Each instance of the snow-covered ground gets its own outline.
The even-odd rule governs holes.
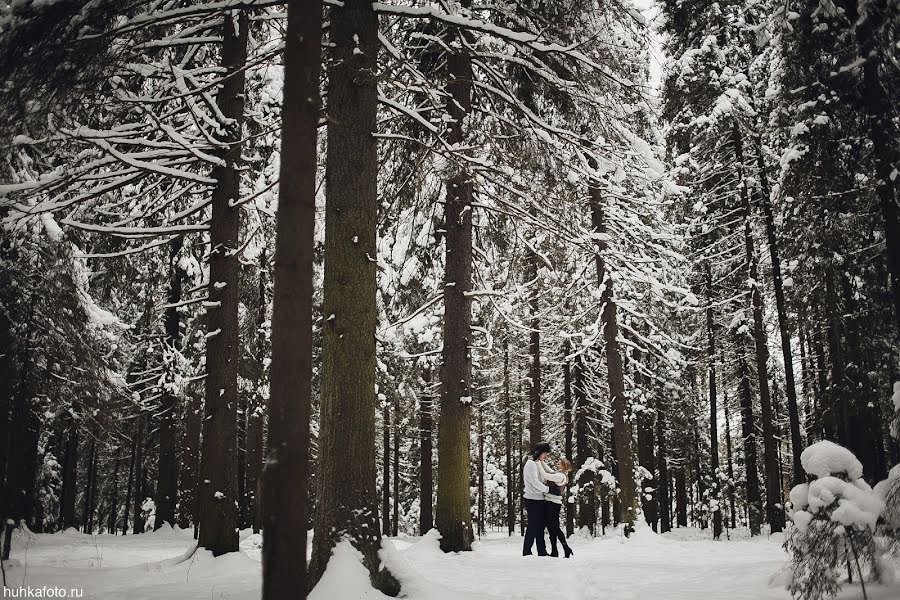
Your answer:
[[[574,558],[521,557],[521,538],[495,533],[476,543],[473,552],[447,555],[440,552],[436,536],[388,539],[383,559],[403,583],[405,597],[427,600],[525,600],[529,599],[578,600],[688,600],[705,599],[750,600],[787,599],[782,570],[785,560],[780,536],[712,542],[706,531],[685,528],[660,537],[644,528],[627,541],[613,535],[602,539],[572,538]],[[260,598],[260,536],[242,532],[241,552],[215,558],[204,552],[191,553],[194,545],[190,532],[167,529],[136,536],[85,535],[71,532],[50,535],[16,536],[13,551],[14,564],[6,570],[8,587],[83,589],[84,598],[143,600],[186,599],[239,600]],[[341,546],[311,600],[347,600],[384,598],[366,585],[367,579],[351,548]],[[870,600],[900,599],[900,586],[885,588],[873,584],[868,587]],[[853,599],[863,597],[857,585],[846,586],[840,598]]]

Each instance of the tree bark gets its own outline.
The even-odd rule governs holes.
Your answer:
[[[774,214],[771,202],[771,195],[763,152],[761,139],[757,139],[756,150],[760,184],[761,197],[771,262],[773,283],[775,294],[783,361],[785,372],[785,381],[791,436],[792,466],[792,484],[796,485],[805,482],[805,473],[799,460],[803,449],[791,345],[790,324],[788,318],[781,271],[781,261],[775,226]]]
[[[620,492],[618,496],[619,505],[618,520],[624,524],[626,537],[633,531],[637,512],[637,501],[632,448],[632,429],[624,386],[624,372],[621,352],[618,340],[618,327],[612,281],[607,271],[604,257],[605,243],[599,239],[595,242],[597,247],[595,255],[598,283],[601,290],[603,333],[606,353],[608,381],[613,415],[613,427]],[[589,190],[592,228],[594,234],[605,234],[602,192],[597,181],[592,180]]]
[[[157,530],[165,523],[174,524],[178,487],[178,470],[176,458],[176,446],[174,421],[177,399],[167,387],[162,393],[158,428],[159,450],[155,500],[156,504],[156,517],[153,530]],[[175,354],[180,350],[180,316],[177,306],[182,297],[183,272],[179,265],[179,256],[183,243],[183,236],[175,236],[170,243],[169,268],[170,277],[168,295],[168,306],[165,316],[165,328],[168,351],[172,353],[171,362],[175,363]]]
[[[725,429],[726,439],[727,469],[728,482],[728,493],[730,512],[730,525],[731,529],[736,529],[736,504],[734,484],[735,479],[733,457],[733,450],[731,432],[730,413],[727,393],[725,393],[723,400],[723,408],[725,413],[726,431]]]
[[[383,448],[382,475],[382,534],[386,536],[390,535],[391,529],[390,490],[390,468],[391,458],[390,435],[390,412],[388,403],[385,401],[382,406],[382,444]]]
[[[675,486],[676,522],[678,527],[687,527],[688,523],[687,510],[687,486],[684,465],[678,465],[675,470]]]
[[[469,485],[471,410],[471,359],[469,345],[471,322],[471,299],[468,294],[472,287],[472,217],[473,185],[467,171],[459,166],[446,182],[445,225],[444,323],[443,331],[441,403],[438,430],[438,484],[436,510],[436,525],[441,535],[440,548],[446,552],[471,550],[472,534]],[[447,139],[448,144],[461,144],[466,140],[465,120],[470,110],[473,82],[471,58],[462,44],[446,57],[449,80],[446,87],[450,98],[446,109],[451,119]],[[452,48],[463,33],[456,29],[451,29],[448,42]],[[461,0],[462,7],[469,8],[470,0]]]
[[[886,0],[870,0],[863,4],[866,13],[859,15],[856,2],[850,1],[845,2],[849,21],[853,23],[861,57],[865,60],[863,67],[863,99],[868,116],[869,136],[873,146],[873,159],[877,180],[875,186],[884,225],[887,261],[890,277],[894,308],[895,326],[900,338],[900,209],[897,204],[900,179],[895,173],[896,166],[900,161],[900,149],[895,118],[896,108],[891,106],[890,98],[881,79],[879,70],[885,62],[884,45],[879,43],[878,26],[891,20]]]
[[[571,362],[568,358],[571,351],[571,344],[567,338],[563,343],[563,388],[564,446],[565,456],[571,461],[573,457],[573,418],[571,380]],[[565,508],[566,537],[574,534],[574,504],[568,502],[570,493],[567,487],[564,498]]]
[[[322,25],[322,0],[288,3],[287,34],[285,40],[279,196],[279,208],[277,216],[271,345],[270,390],[268,409],[269,422],[266,460],[259,484],[259,521],[265,529],[262,554],[263,600],[282,600],[286,598],[305,598],[308,588],[306,560],[296,560],[296,550],[307,546],[307,493],[310,475],[309,458],[312,381],[312,347],[313,278],[317,132],[319,116],[319,79],[321,67]],[[262,450],[262,414],[258,418],[259,440],[255,443]],[[261,280],[260,295],[264,299],[265,291]]]
[[[722,517],[721,508],[718,504],[719,494],[719,469],[717,393],[716,353],[712,283],[712,276],[711,267],[707,261],[706,268],[707,290],[707,300],[706,319],[708,342],[707,356],[708,360],[709,401],[710,407],[710,464],[712,480],[712,487],[710,491],[710,498],[716,502],[711,504],[713,527],[713,539],[719,540],[722,530]]]
[[[328,70],[328,115],[325,187],[326,192],[322,369],[322,382],[313,547],[309,573],[309,588],[316,584],[324,572],[335,544],[348,536],[356,547],[375,587],[387,593],[396,594],[400,586],[380,563],[381,533],[378,521],[375,454],[376,412],[376,349],[375,336],[377,321],[376,283],[377,169],[376,120],[377,92],[378,18],[369,0],[349,0],[330,9],[330,44],[332,55]]]
[[[184,412],[184,438],[182,444],[182,457],[180,463],[180,494],[178,516],[178,523],[181,528],[186,529],[192,525],[197,526],[199,522],[199,502],[198,493],[199,483],[200,443],[201,425],[203,410],[202,397],[198,390],[189,389],[187,393],[188,397],[188,402]]]
[[[420,457],[420,535],[423,535],[433,528],[433,471],[432,467],[433,453],[433,444],[432,440],[433,426],[432,414],[434,397],[430,395],[430,391],[423,391],[419,404]],[[430,375],[426,369],[426,387],[430,382]]]
[[[238,11],[237,16],[225,16],[221,65],[226,74],[217,97],[218,110],[230,121],[222,141],[228,144],[223,156],[225,164],[214,169],[213,173],[216,183],[212,196],[212,217],[210,225],[209,296],[207,355],[206,399],[203,426],[199,495],[201,519],[198,544],[216,556],[238,550],[239,541],[238,532],[237,430],[239,338],[238,315],[239,293],[239,268],[238,257],[240,222],[240,207],[234,204],[240,197],[240,170],[245,92],[245,71],[249,26],[248,11]]]
[[[756,439],[749,369],[744,351],[740,349],[740,355],[738,361],[738,372],[741,400],[742,427],[746,489],[746,497],[748,509],[748,524],[752,535],[759,535],[763,516],[757,470],[757,456]],[[738,344],[743,343],[739,339]]]
[[[576,472],[583,467],[591,455],[588,437],[588,414],[589,408],[586,394],[583,355],[579,354],[575,359],[574,374],[574,386],[575,414]],[[578,506],[578,516],[577,523],[579,528],[587,527],[593,535],[595,531],[596,519],[595,479],[592,472],[584,471],[577,480],[578,490],[577,500]]]
[[[62,531],[75,527],[75,506],[77,494],[77,484],[79,439],[78,428],[74,417],[69,414],[62,477],[62,488],[60,494],[60,527]]]
[[[247,469],[246,473],[247,507],[248,518],[254,532],[258,534],[261,529],[260,498],[260,487],[264,448],[265,396],[261,392],[264,381],[263,363],[266,358],[264,325],[266,318],[267,295],[266,290],[266,278],[267,266],[265,249],[260,254],[255,345],[255,356],[256,364],[254,369],[255,389],[251,395],[247,418],[246,455]],[[287,194],[292,193],[286,189]]]
[[[637,431],[639,464],[650,475],[640,481],[640,501],[645,520],[654,531],[658,531],[658,519],[657,482],[654,473],[656,466],[654,451],[654,425],[655,411],[652,405],[649,377],[640,372],[642,351],[634,349],[634,380],[640,383],[645,404],[636,414],[638,427]]]
[[[143,516],[141,507],[143,500],[143,481],[144,477],[143,466],[144,424],[144,417],[142,413],[138,418],[137,431],[135,441],[134,478],[133,497],[129,500],[133,502],[133,509],[134,515],[132,533],[135,534],[143,533],[145,522]]]
[[[129,470],[126,494],[124,498],[124,514],[122,528],[122,535],[126,535],[128,531],[129,519],[129,513],[131,506],[131,502],[134,485],[134,480],[136,460],[137,442],[137,434],[132,441],[130,458],[129,463]]]
[[[656,435],[658,452],[657,457],[657,469],[659,477],[658,490],[659,524],[659,533],[664,533],[670,531],[672,527],[670,510],[671,504],[669,486],[669,479],[667,459],[667,448],[665,436],[666,427],[664,410],[658,400],[656,416]]]
[[[515,517],[514,488],[515,476],[513,467],[514,463],[512,451],[512,407],[509,388],[510,384],[509,371],[509,349],[508,340],[504,344],[504,403],[505,411],[504,430],[506,463],[505,468],[507,480],[506,498],[507,510],[506,515],[508,534],[511,538],[515,530]]]
[[[526,263],[529,292],[528,303],[530,314],[529,353],[531,359],[529,373],[530,384],[529,393],[529,407],[530,411],[529,430],[529,443],[532,448],[542,440],[541,368],[540,347],[540,332],[538,280],[538,263],[539,259],[535,251],[529,249]]]
[[[395,396],[393,404],[393,498],[393,510],[391,534],[395,537],[398,535],[399,525],[400,480],[399,475],[400,418],[399,397]]]
[[[763,434],[766,500],[766,517],[772,532],[781,532],[784,526],[783,513],[779,506],[783,503],[781,487],[781,476],[778,462],[774,418],[768,380],[768,349],[764,322],[762,297],[759,287],[757,260],[752,233],[749,193],[744,175],[744,160],[741,135],[736,122],[733,126],[733,137],[743,213],[748,282],[750,286],[753,317],[753,332],[759,388]]]
[[[85,488],[82,524],[82,532],[88,534],[93,533],[93,514],[95,506],[96,464],[96,441],[91,435],[91,441],[88,456],[88,462],[85,480]]]
[[[480,399],[477,415],[478,462],[478,535],[483,537],[485,522],[485,508],[486,504],[485,499],[484,464],[484,436],[483,413],[483,398],[478,398]]]

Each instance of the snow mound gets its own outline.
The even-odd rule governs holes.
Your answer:
[[[801,462],[804,469],[807,473],[820,478],[845,473],[850,480],[857,480],[863,475],[863,466],[851,451],[839,445],[829,441],[820,441],[806,448],[801,455]]]
[[[385,600],[389,598],[371,586],[368,569],[362,564],[363,556],[348,540],[343,540],[335,546],[322,578],[308,596],[308,600],[333,600],[337,599],[358,600]]]

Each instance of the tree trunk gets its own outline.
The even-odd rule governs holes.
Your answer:
[[[240,170],[245,92],[245,71],[249,26],[248,11],[239,11],[238,16],[225,17],[221,64],[227,75],[217,96],[217,104],[224,117],[231,120],[223,140],[229,146],[224,152],[225,165],[214,168],[215,186],[212,197],[212,217],[210,225],[209,296],[210,308],[207,313],[206,398],[203,426],[199,496],[201,519],[198,544],[216,556],[238,550],[237,413],[238,398],[237,369],[240,355],[238,317],[239,291],[239,265],[237,251],[239,247],[240,207],[233,204],[240,198]]]
[[[267,295],[266,290],[266,253],[264,249],[260,254],[255,347],[255,356],[256,364],[254,370],[255,388],[250,397],[251,402],[249,408],[247,418],[246,455],[247,468],[246,473],[247,505],[248,518],[254,533],[258,533],[261,529],[260,500],[260,488],[264,446],[265,397],[260,391],[264,383],[264,374],[263,363],[266,358],[264,325],[266,320]]]
[[[138,418],[137,432],[135,441],[134,478],[133,499],[132,497],[134,517],[132,533],[135,534],[143,533],[145,523],[141,508],[143,500],[143,481],[144,477],[143,466],[144,424],[144,417],[142,413]]]
[[[885,62],[884,43],[879,43],[878,26],[891,20],[886,0],[870,0],[863,4],[866,14],[858,15],[857,2],[844,1],[850,22],[854,25],[860,56],[864,59],[863,70],[863,99],[868,118],[869,136],[873,145],[872,155],[877,179],[875,185],[884,224],[887,261],[890,276],[894,307],[895,326],[900,337],[900,209],[897,204],[900,178],[896,176],[896,166],[900,161],[900,149],[895,118],[896,108],[891,106],[890,98],[880,77],[879,70]]]
[[[96,441],[92,435],[88,457],[88,462],[85,480],[85,488],[82,525],[82,532],[88,534],[93,533],[93,516],[95,500],[96,470]]]
[[[568,357],[571,351],[571,344],[567,338],[563,343],[563,390],[564,446],[565,456],[571,461],[573,457],[573,420],[571,382],[571,363]],[[574,505],[568,501],[570,491],[566,488],[564,501],[566,536],[571,536],[574,532]]]
[[[743,441],[746,489],[746,497],[748,509],[748,524],[752,535],[759,535],[761,530],[762,510],[758,477],[757,472],[757,456],[756,439],[749,370],[743,349],[739,349],[740,355],[738,361],[738,374],[740,387]],[[738,340],[738,344],[742,344],[742,340]]]
[[[726,392],[723,399],[723,407],[725,415],[726,430],[725,428],[726,438],[727,470],[728,481],[728,493],[730,512],[730,525],[731,529],[736,529],[736,504],[734,484],[735,479],[733,459],[733,451],[731,434],[730,413],[728,402],[728,397]]]
[[[308,587],[306,560],[296,561],[297,548],[307,548],[307,492],[309,485],[309,454],[312,381],[312,320],[317,128],[319,117],[319,78],[321,66],[322,20],[322,0],[289,3],[284,55],[284,84],[282,114],[281,154],[274,276],[267,457],[260,481],[259,520],[265,529],[262,556],[263,580],[263,600],[282,600],[286,598],[305,598]],[[259,439],[256,444],[262,450],[262,414],[258,419]],[[260,296],[264,299],[265,291],[261,281]]]
[[[155,500],[156,504],[156,517],[154,525],[156,531],[165,523],[174,524],[178,488],[177,487],[178,470],[176,456],[176,443],[174,422],[177,400],[174,394],[167,387],[162,393],[158,428],[159,450]],[[168,306],[165,316],[165,324],[167,351],[171,353],[171,364],[175,364],[175,354],[180,348],[180,316],[177,306],[182,298],[183,271],[179,266],[179,256],[183,243],[183,236],[175,236],[170,243]]]
[[[117,530],[118,506],[118,481],[120,465],[120,451],[118,447],[115,450],[116,456],[115,456],[111,488],[109,498],[109,511],[107,529],[110,534],[115,535]]]
[[[483,398],[480,397],[477,415],[478,464],[478,536],[484,536],[485,517],[484,517],[486,502],[485,502],[484,463],[484,436],[483,413]]]
[[[576,471],[580,470],[591,456],[588,437],[588,413],[589,409],[586,392],[583,354],[579,354],[575,359],[574,376],[575,428],[576,459],[575,463]],[[594,535],[596,522],[596,504],[594,474],[590,471],[584,471],[577,480],[578,490],[577,500],[578,506],[578,529],[585,527]]]
[[[423,535],[433,528],[433,471],[432,467],[433,453],[433,421],[432,417],[434,397],[430,395],[430,391],[423,390],[419,404],[420,457],[420,535]],[[427,367],[424,373],[424,377],[426,388],[430,383],[430,372]]]
[[[390,492],[390,465],[391,461],[390,440],[390,412],[388,403],[385,401],[382,406],[382,414],[383,428],[382,433],[383,459],[382,463],[383,469],[382,480],[383,478],[382,491],[382,534],[386,536],[390,535],[391,529]]]
[[[77,424],[74,417],[69,414],[68,419],[68,429],[66,438],[62,477],[62,488],[60,494],[60,529],[64,531],[75,526],[75,508],[77,493],[78,456],[79,448],[79,436]]]
[[[761,139],[757,139],[756,150],[760,184],[761,197],[771,262],[773,283],[775,294],[783,361],[785,372],[785,382],[791,434],[792,468],[792,484],[796,485],[805,482],[805,475],[800,460],[800,455],[803,450],[794,372],[790,330],[783,287],[780,255],[775,228],[775,221]]]
[[[395,396],[393,404],[394,413],[393,414],[393,511],[391,535],[395,537],[398,535],[399,525],[399,509],[400,495],[399,484],[400,480],[399,475],[400,418],[399,397]]]
[[[473,259],[472,252],[472,218],[473,184],[466,170],[460,168],[446,181],[445,230],[444,315],[442,361],[442,388],[438,440],[438,484],[436,510],[436,525],[441,535],[440,548],[446,552],[471,550],[472,536],[469,483],[471,411],[471,359],[469,345],[471,322],[471,299],[468,294],[472,286]],[[450,99],[447,105],[447,111],[451,119],[446,141],[452,145],[464,143],[466,138],[465,121],[470,110],[473,82],[471,58],[459,39],[464,34],[455,28],[450,30],[448,42],[451,47],[459,46],[446,56],[449,80],[446,87]],[[462,7],[469,8],[470,0],[461,0]]]
[[[713,539],[719,540],[722,530],[722,517],[721,508],[718,503],[719,497],[719,476],[718,428],[716,354],[714,318],[711,265],[707,262],[706,267],[707,291],[707,301],[706,318],[708,342],[707,356],[708,360],[709,401],[710,405],[710,464],[712,480],[710,494],[713,525]]]
[[[618,496],[619,510],[617,515],[620,522],[624,523],[626,537],[633,531],[637,510],[637,501],[632,448],[632,429],[627,400],[624,387],[624,372],[618,338],[618,327],[612,279],[607,271],[604,256],[605,242],[597,239],[595,255],[598,283],[601,289],[603,333],[605,343],[609,389],[612,408],[614,443],[619,474],[618,479],[620,491]],[[597,182],[592,180],[589,190],[592,228],[594,234],[605,234],[602,193]],[[592,160],[591,168],[597,168]]]
[[[676,521],[678,527],[687,527],[688,522],[687,511],[687,485],[684,465],[679,465],[675,470],[675,478],[676,492],[675,496],[676,512]]]
[[[198,496],[199,480],[200,446],[201,420],[203,412],[202,397],[198,390],[188,388],[187,392],[188,402],[184,412],[184,437],[182,445],[182,455],[180,463],[180,495],[178,517],[178,523],[181,528],[186,529],[192,524],[196,527],[199,522],[199,500]]]
[[[667,447],[665,437],[666,426],[665,419],[665,411],[658,400],[656,415],[656,435],[658,451],[657,458],[657,469],[659,477],[658,490],[659,524],[659,533],[664,533],[670,531],[672,527],[670,506],[671,508],[667,454]]]
[[[542,440],[542,415],[541,382],[540,335],[538,276],[538,263],[539,259],[535,251],[529,249],[526,264],[529,292],[528,303],[530,314],[529,355],[531,359],[529,373],[530,384],[529,393],[529,407],[530,411],[529,428],[529,443],[532,448]]]
[[[511,538],[515,530],[515,519],[514,488],[515,476],[513,467],[514,463],[512,451],[512,407],[509,388],[510,383],[509,372],[509,349],[508,340],[504,344],[504,400],[505,412],[504,431],[506,460],[505,469],[507,480],[506,496],[507,511],[506,515],[508,534]]]
[[[743,210],[744,232],[748,279],[751,290],[751,299],[753,314],[753,331],[759,387],[762,426],[763,432],[766,499],[766,517],[772,532],[781,532],[784,526],[783,513],[780,507],[783,502],[781,488],[781,477],[778,461],[775,434],[775,426],[768,380],[768,349],[764,322],[762,298],[758,283],[759,279],[757,261],[752,234],[749,192],[744,174],[743,162],[742,139],[736,122],[733,127],[735,151]]]
[[[124,514],[122,528],[122,535],[126,535],[128,531],[129,519],[129,512],[131,507],[132,495],[134,487],[134,481],[135,469],[137,457],[136,453],[137,449],[137,434],[132,441],[131,452],[129,463],[129,470],[126,494],[124,498]]]
[[[346,0],[342,5],[330,7],[330,45],[333,56],[328,68],[328,107],[325,230],[322,377],[313,549],[310,565],[310,588],[322,577],[335,544],[348,535],[361,555],[375,588],[395,595],[400,586],[380,563],[381,537],[378,520],[375,453],[376,377],[375,335],[377,322],[376,281],[377,172],[376,119],[377,93],[378,18],[370,0]]]
[[[650,475],[640,481],[640,501],[645,520],[654,531],[658,531],[658,514],[657,485],[654,473],[656,466],[654,452],[654,423],[655,413],[649,391],[650,387],[650,380],[641,370],[641,350],[634,349],[634,380],[640,383],[644,406],[638,411],[636,416],[638,427],[637,433],[639,465]]]

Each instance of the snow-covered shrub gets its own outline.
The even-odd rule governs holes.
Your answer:
[[[787,588],[795,599],[818,600],[835,596],[840,588],[842,575],[846,572],[849,579],[868,573],[872,579],[881,581],[890,577],[889,567],[881,562],[881,552],[875,540],[876,523],[885,507],[884,501],[862,478],[863,469],[859,460],[847,449],[831,442],[821,441],[810,446],[800,455],[803,468],[812,480],[808,483],[795,486],[790,492],[791,508],[789,513],[794,525],[785,542],[785,547],[791,556],[791,578]]]
[[[882,514],[882,520],[880,529],[891,550],[894,554],[900,554],[900,463],[891,468],[886,479],[878,483],[874,489],[884,501],[886,506]],[[891,434],[900,441],[900,382],[895,382],[893,390],[892,400],[895,412],[895,416],[891,429]]]

